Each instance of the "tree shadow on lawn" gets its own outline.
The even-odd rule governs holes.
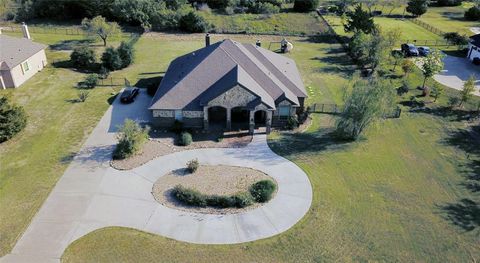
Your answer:
[[[317,131],[301,133],[283,133],[280,139],[269,140],[268,144],[274,152],[286,158],[290,158],[301,154],[318,153],[327,150],[333,150],[346,149],[350,145],[350,141],[341,140],[336,137],[333,128],[324,128]]]
[[[344,53],[339,53],[339,55],[316,57],[312,58],[312,60],[318,60],[328,65],[320,67],[314,69],[315,72],[320,73],[332,73],[340,75],[344,77],[351,77],[354,72],[356,71],[356,67],[353,63],[348,55]]]
[[[465,178],[465,182],[460,184],[473,193],[478,193],[480,189],[480,126],[467,129],[462,129],[452,132],[447,139],[445,139],[444,143],[462,150],[467,153],[467,161],[459,166],[459,172],[463,174]],[[450,203],[439,207],[445,214],[445,218],[450,221],[455,225],[460,227],[466,231],[471,231],[480,227],[480,204],[476,201],[469,198],[463,198],[455,203]]]
[[[478,112],[476,111],[461,109],[457,109],[445,106],[440,106],[438,107],[430,107],[412,108],[409,112],[418,113],[424,113],[429,114],[435,116],[444,118],[450,121],[469,121],[478,116]],[[409,101],[404,101],[399,104],[407,106],[409,105]]]
[[[59,51],[65,51],[72,50],[77,47],[84,45],[90,45],[96,41],[93,39],[80,39],[78,40],[64,40],[54,44],[50,45],[50,49],[52,50]]]

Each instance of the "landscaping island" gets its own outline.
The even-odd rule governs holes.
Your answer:
[[[233,166],[219,165],[212,166],[208,165],[201,165],[194,173],[190,173],[187,168],[183,169],[175,170],[159,178],[153,187],[152,193],[155,199],[160,203],[165,206],[186,211],[213,214],[229,214],[242,212],[256,208],[263,204],[257,201],[249,195],[252,185],[266,180],[275,183],[273,197],[277,189],[275,180],[263,172],[250,168]],[[176,194],[172,194],[178,190],[191,192],[195,192],[209,200],[213,195],[218,199],[226,199],[233,196],[250,197],[252,202],[244,207],[233,207],[221,208],[218,206],[205,205],[199,206],[188,205],[176,198]]]

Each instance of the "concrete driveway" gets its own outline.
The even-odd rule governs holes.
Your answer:
[[[476,66],[471,63],[467,58],[463,58],[451,56],[445,56],[444,61],[444,69],[441,73],[434,76],[434,79],[440,83],[453,89],[462,90],[464,82],[472,75],[479,79],[480,77],[480,66]],[[476,88],[474,93],[476,96],[480,96],[480,83],[478,79],[476,83]]]
[[[293,163],[273,153],[267,145],[265,135],[256,135],[249,147],[237,149],[202,149],[180,152],[158,158],[130,171],[119,171],[108,166],[114,146],[116,128],[126,117],[142,122],[149,121],[149,114],[146,109],[150,101],[149,96],[142,92],[136,102],[130,105],[120,105],[117,100],[108,110],[90,136],[80,152],[74,159],[10,254],[2,258],[0,262],[59,262],[64,250],[70,243],[94,230],[109,226],[117,226],[130,227],[187,242],[205,244],[232,244],[256,240],[273,236],[289,229],[305,215],[311,205],[312,197],[311,185],[305,173]],[[243,213],[228,215],[215,215],[191,213],[166,207],[156,202],[151,194],[153,185],[158,178],[172,170],[184,167],[186,162],[197,157],[202,164],[220,164],[250,167],[265,172],[277,180],[279,188],[276,197],[265,205]]]

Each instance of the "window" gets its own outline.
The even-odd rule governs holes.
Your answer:
[[[26,61],[21,64],[21,65],[23,72],[24,73],[28,71],[29,69],[28,61]]]
[[[279,109],[279,116],[283,117],[286,116],[290,116],[290,106],[280,106]]]
[[[175,120],[182,121],[183,117],[182,110],[175,110]]]

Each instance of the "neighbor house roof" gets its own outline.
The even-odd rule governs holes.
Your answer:
[[[477,35],[470,36],[470,40],[471,40],[470,42],[475,46],[480,47],[480,34],[475,34]]]
[[[252,44],[243,44],[227,39],[174,59],[170,65],[152,101],[150,109],[177,109],[198,110],[211,100],[236,85],[240,85],[258,97],[258,103],[262,103],[274,109],[277,101],[287,99],[295,105],[299,104],[298,97],[307,97],[304,86],[297,68],[293,60]]]
[[[2,69],[11,69],[18,65],[33,55],[46,48],[47,46],[42,44],[36,43],[29,39],[23,38],[17,38],[1,34],[0,35],[0,64],[2,67]]]

